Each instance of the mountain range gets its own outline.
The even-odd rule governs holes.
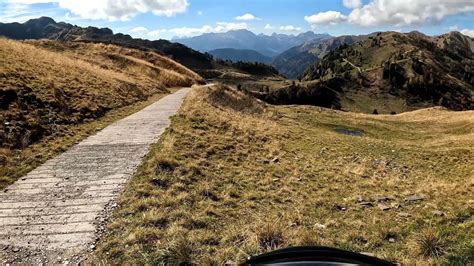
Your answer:
[[[62,22],[57,22],[48,17],[43,17],[36,19],[31,19],[24,23],[0,23],[0,36],[4,36],[13,39],[21,40],[24,39],[48,39],[60,41],[91,42],[98,42],[114,44],[132,48],[149,49],[163,54],[196,71],[214,68],[214,62],[209,56],[189,48],[184,45],[164,40],[159,40],[153,41],[141,39],[135,39],[128,35],[119,33],[114,34],[112,30],[108,28],[86,27],[82,27]]]
[[[180,43],[199,51],[204,52],[208,52],[217,49],[227,48],[240,49],[254,50],[267,57],[275,57],[286,50],[312,40],[323,37],[331,37],[327,34],[317,34],[310,31],[296,35],[277,34],[275,33],[271,35],[259,34],[258,35],[248,30],[243,29],[241,30],[234,30],[223,33],[208,33],[193,37],[187,38],[175,39],[172,41]]]
[[[308,67],[321,59],[329,52],[343,44],[352,44],[365,38],[368,36],[347,36],[333,37],[327,34],[317,34],[311,31],[295,35],[277,34],[275,33],[271,35],[257,34],[247,30],[234,30],[223,33],[209,33],[194,37],[173,40],[200,51],[208,53],[219,59],[235,61],[256,62],[270,64],[276,68],[280,73],[288,78],[295,79],[302,75]]]
[[[0,23],[0,35],[15,39],[48,39],[60,41],[114,44],[124,47],[155,51],[177,61],[195,71],[205,78],[233,77],[241,74],[274,77],[279,77],[277,70],[289,78],[298,78],[311,85],[311,90],[323,89],[332,91],[327,95],[337,96],[334,106],[344,107],[341,102],[381,102],[373,99],[385,99],[381,106],[389,106],[390,100],[402,101],[404,106],[412,108],[440,105],[456,110],[473,109],[474,75],[474,43],[473,39],[458,32],[453,32],[439,36],[427,36],[418,32],[405,33],[391,32],[378,32],[367,35],[333,37],[326,34],[317,34],[310,32],[294,35],[274,34],[270,36],[261,34],[257,35],[247,30],[230,31],[226,33],[212,33],[186,39],[176,40],[192,47],[164,40],[153,41],[133,38],[131,36],[119,33],[115,34],[109,28],[81,27],[62,22],[55,22],[52,18],[43,17],[22,23]],[[296,100],[313,92],[298,93],[305,90],[297,87],[290,87],[288,93],[280,93],[275,102],[288,103],[288,99]],[[393,110],[407,110],[400,107]],[[271,64],[275,68],[261,63]],[[367,108],[359,111],[367,112]],[[233,63],[225,60],[238,61]]]

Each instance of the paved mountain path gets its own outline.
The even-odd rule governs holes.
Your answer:
[[[62,154],[46,162],[0,193],[0,259],[0,264],[11,262],[35,263],[44,262],[48,264],[63,262],[68,258],[70,263],[79,259],[79,255],[92,248],[103,230],[105,218],[113,207],[114,201],[149,151],[150,145],[156,142],[171,122],[169,118],[177,112],[190,88],[184,88],[162,99],[138,112],[111,125],[94,135],[89,137]]]

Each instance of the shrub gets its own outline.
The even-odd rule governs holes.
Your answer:
[[[415,245],[418,255],[425,257],[439,257],[446,253],[447,246],[443,238],[437,233],[431,229],[423,232],[418,235],[415,241],[416,245]]]

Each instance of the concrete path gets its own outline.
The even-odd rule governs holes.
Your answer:
[[[81,254],[92,248],[102,233],[106,217],[113,207],[114,201],[149,151],[150,145],[156,142],[170,123],[169,117],[176,113],[190,88],[185,88],[163,98],[157,102],[134,114],[107,127],[95,135],[91,136],[64,153],[48,161],[0,193],[0,257],[4,257],[0,263],[40,263],[55,264],[66,261],[73,262],[79,260]]]

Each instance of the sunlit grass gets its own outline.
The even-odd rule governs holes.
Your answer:
[[[408,265],[430,263],[467,263],[472,257],[473,214],[472,205],[472,139],[473,112],[451,112],[441,109],[429,109],[396,115],[372,115],[349,113],[308,106],[269,106],[241,93],[218,86],[211,88],[194,88],[160,143],[155,146],[122,196],[109,228],[108,234],[98,248],[97,258],[113,264],[129,263],[133,264],[175,262],[206,264],[240,263],[248,256],[287,246],[304,245],[326,245],[359,252],[368,252],[382,258]],[[345,136],[334,131],[338,127],[346,127],[364,132],[362,137]],[[412,195],[422,195],[422,201],[408,201]],[[431,230],[436,238],[423,233]]]

